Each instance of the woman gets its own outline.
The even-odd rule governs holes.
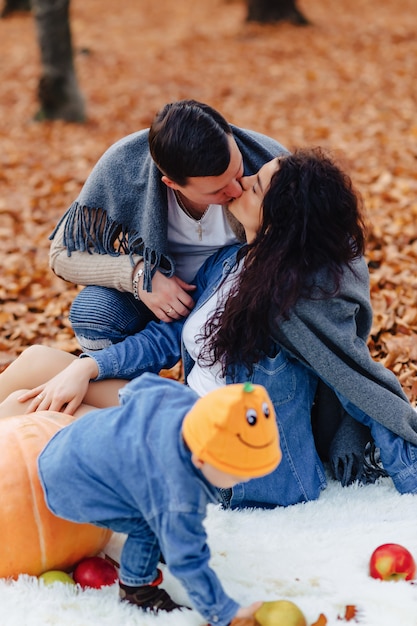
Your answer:
[[[348,432],[349,455],[339,454],[344,483],[361,474],[364,464],[364,449],[372,437],[380,451],[382,463],[400,492],[417,492],[417,417],[394,374],[372,359],[366,344],[372,320],[368,270],[363,256],[365,237],[360,201],[348,177],[321,150],[300,150],[291,155],[267,163],[256,175],[242,178],[243,195],[228,206],[244,227],[248,244],[223,249],[208,260],[196,277],[196,307],[187,319],[169,324],[150,323],[144,331],[104,350],[77,359],[61,352],[59,363],[48,348],[29,349],[0,376],[0,399],[22,385],[32,390],[20,395],[20,403],[9,400],[4,412],[13,413],[43,409],[63,410],[72,414],[82,402],[95,406],[116,404],[117,381],[90,383],[105,378],[131,379],[146,371],[156,372],[173,366],[182,356],[187,384],[201,396],[220,385],[247,380],[266,386],[277,412],[283,456],[280,466],[269,476],[240,485],[224,493],[225,504],[233,507],[286,505],[317,498],[326,483],[325,472],[314,441],[311,416],[319,381],[331,389],[349,416],[342,420],[342,439]],[[362,442],[359,460],[350,454],[352,434]],[[330,428],[334,434],[340,415],[330,413]],[[106,396],[96,388],[106,385]],[[55,371],[60,373],[45,383]]]

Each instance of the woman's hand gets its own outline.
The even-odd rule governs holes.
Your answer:
[[[142,289],[143,282],[140,280],[139,291],[139,295],[141,300],[154,314],[160,320],[166,322],[171,322],[187,316],[194,306],[194,301],[192,297],[188,292],[195,290],[196,286],[185,282],[176,276],[168,278],[157,270],[152,279],[152,292],[148,292]]]
[[[26,407],[26,413],[42,410],[49,410],[61,412],[66,414],[73,415],[82,402],[87,392],[90,380],[96,378],[98,374],[98,367],[94,359],[86,357],[74,361],[62,371],[47,382],[24,393],[17,399],[22,403],[27,402],[33,399]]]

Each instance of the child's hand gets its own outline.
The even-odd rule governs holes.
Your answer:
[[[263,602],[256,602],[246,607],[242,607],[237,611],[236,615],[231,622],[229,626],[257,626],[257,622],[254,616],[255,612],[259,609]]]

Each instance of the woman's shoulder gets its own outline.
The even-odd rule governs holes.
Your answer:
[[[358,256],[348,263],[345,263],[340,266],[337,272],[334,267],[327,265],[317,270],[311,277],[311,284],[322,287],[325,286],[330,287],[336,276],[339,276],[340,281],[340,285],[347,284],[362,284],[366,287],[368,287],[369,281],[369,271],[367,262],[364,256]]]
[[[346,311],[346,307],[350,310],[359,306],[361,311],[371,314],[370,292],[369,285],[369,272],[365,257],[359,257],[350,263],[342,266],[339,274],[327,266],[320,269],[311,275],[304,292],[293,307],[299,316],[303,316],[305,312],[315,311],[315,316],[320,311],[331,311],[334,316],[337,309]]]

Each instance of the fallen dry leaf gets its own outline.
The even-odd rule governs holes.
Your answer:
[[[356,622],[357,621],[356,616],[357,618],[357,609],[355,605],[347,605],[345,608],[345,612],[344,616],[340,617],[339,615],[338,620],[347,621],[345,622],[353,620]]]

